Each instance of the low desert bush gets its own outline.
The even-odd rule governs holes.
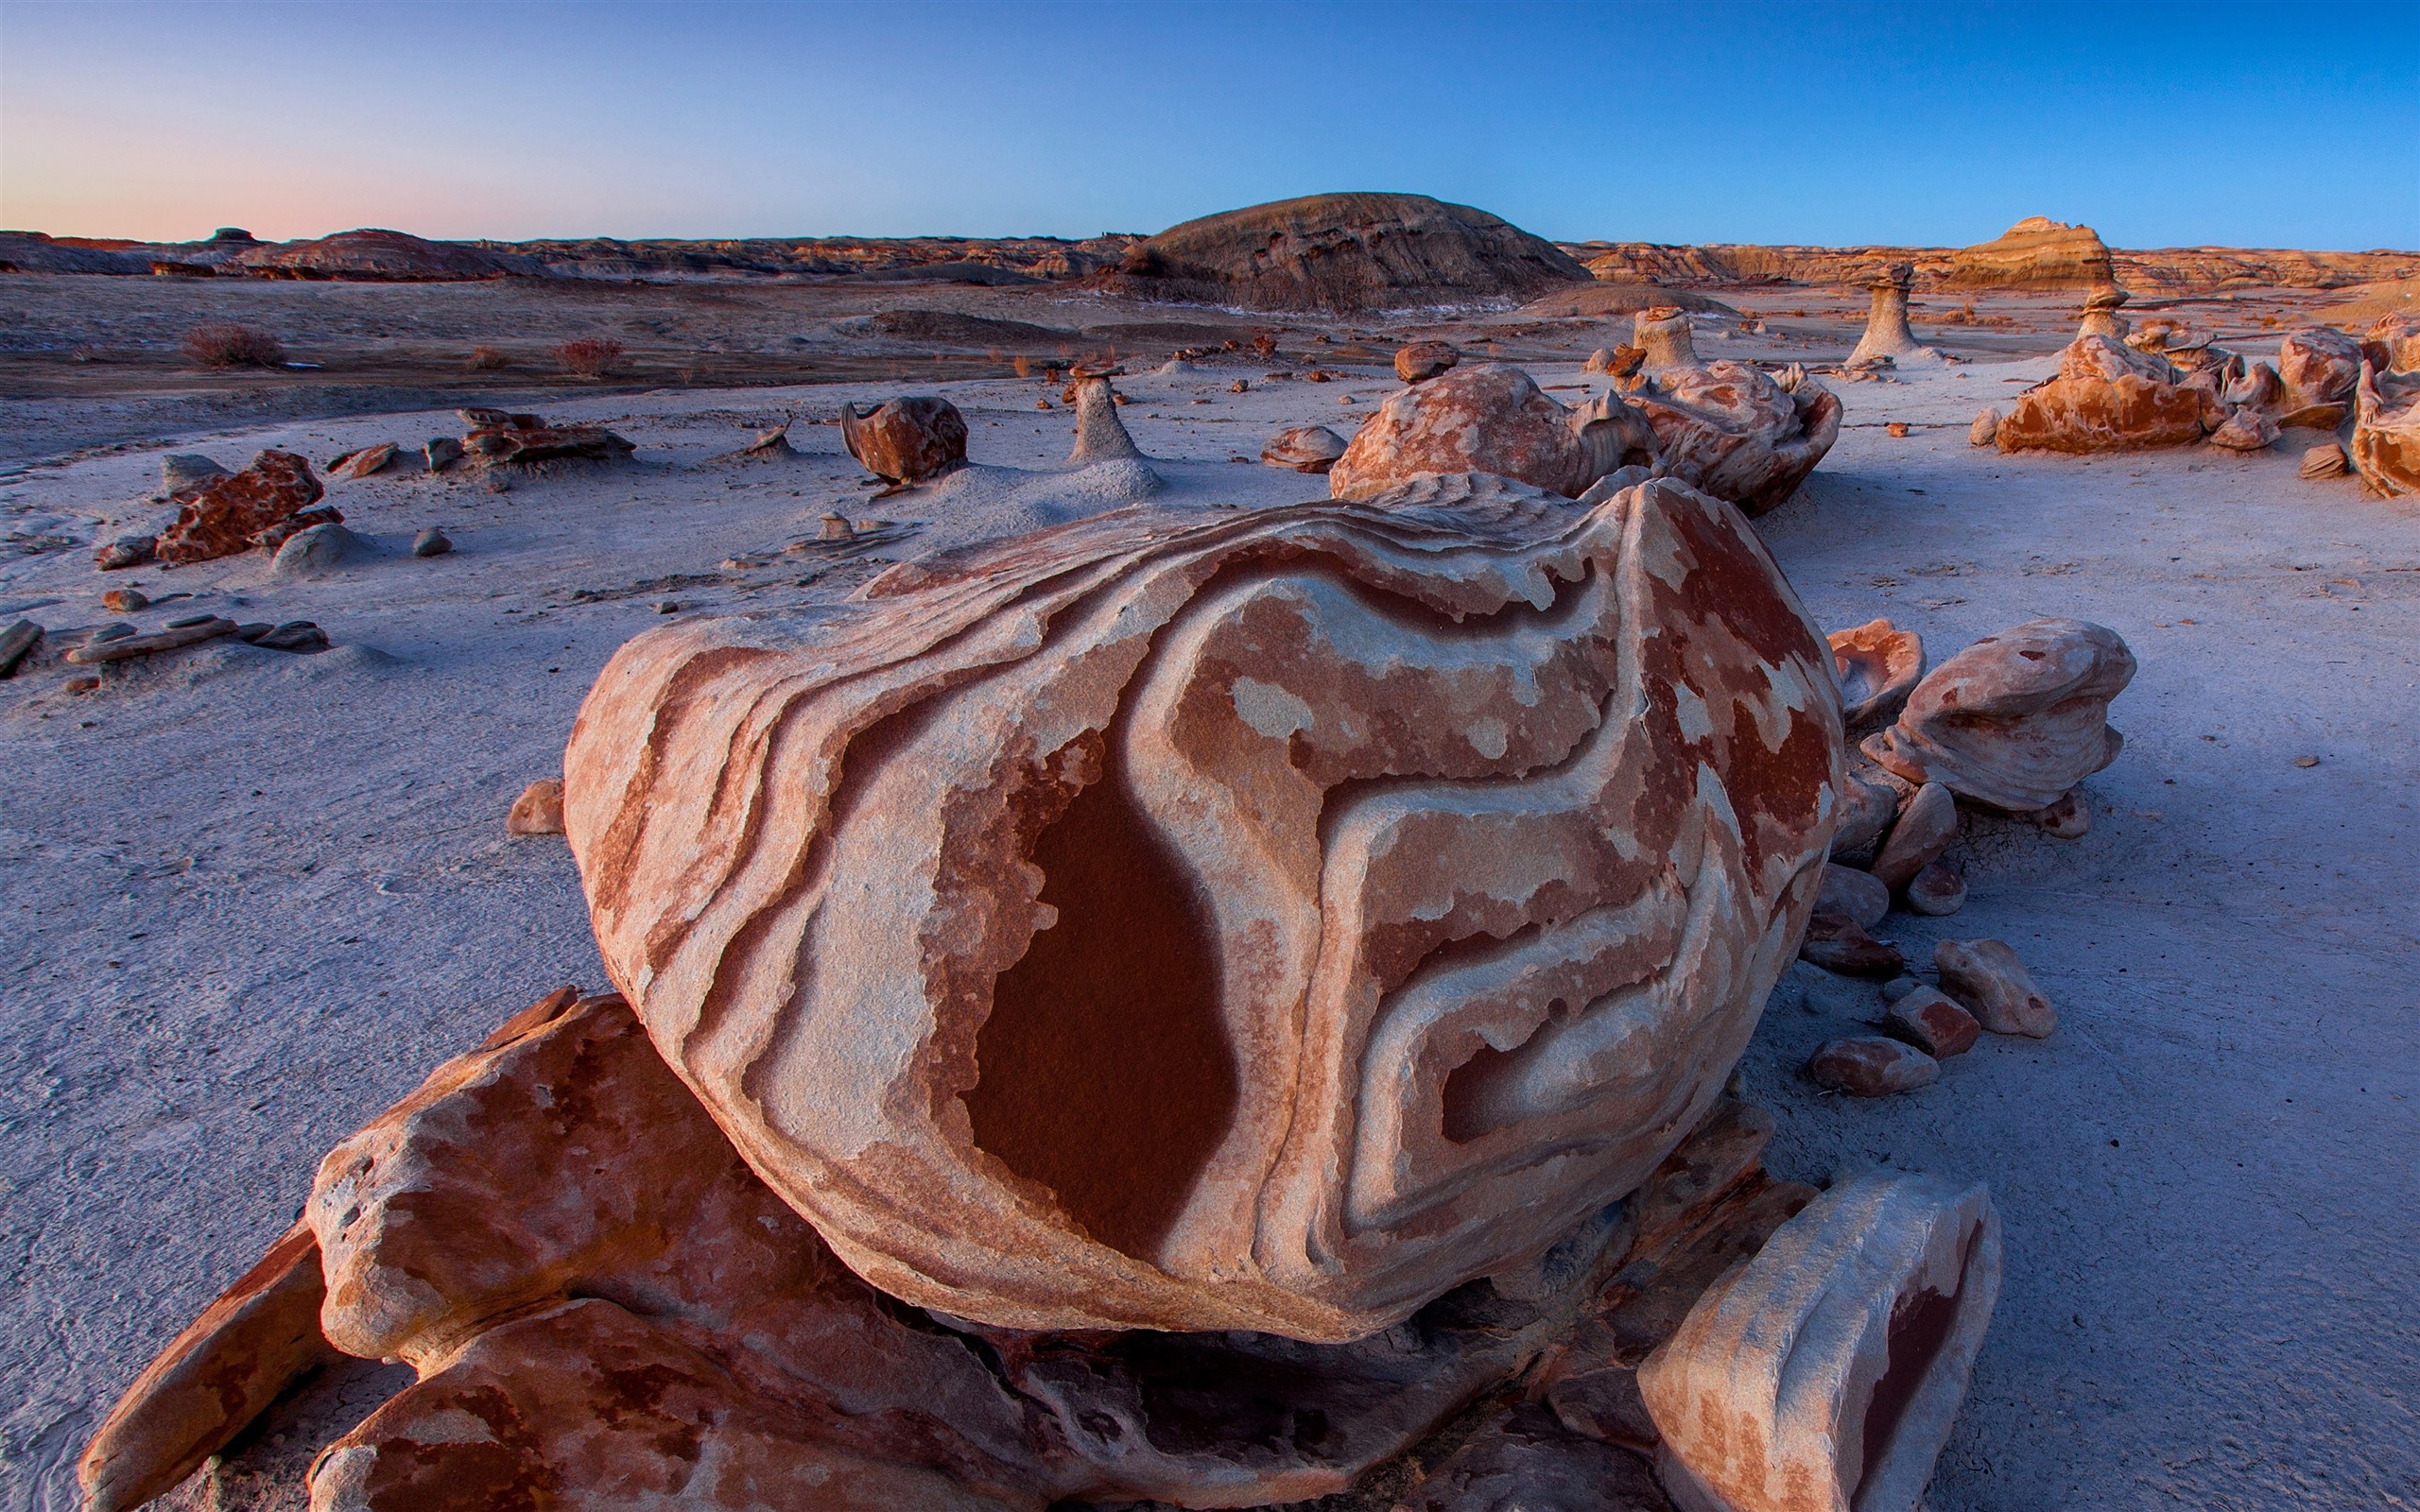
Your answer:
[[[466,369],[474,370],[497,370],[509,367],[509,359],[503,350],[488,345],[475,345],[465,363]]]
[[[563,342],[554,350],[557,360],[566,373],[582,377],[603,377],[618,369],[625,352],[622,343],[609,338],[588,337]]]
[[[231,322],[205,323],[190,330],[182,339],[183,354],[198,365],[212,368],[245,366],[272,367],[285,361],[284,348],[276,337],[264,330]]]

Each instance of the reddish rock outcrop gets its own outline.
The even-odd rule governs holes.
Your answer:
[[[461,451],[482,467],[565,460],[618,461],[633,453],[636,445],[602,426],[588,424],[553,424],[535,415],[467,408],[459,412],[471,428],[461,439]]]
[[[1395,392],[1364,422],[1329,472],[1332,496],[1340,499],[1364,499],[1424,473],[1490,472],[1508,477],[1574,498],[1618,467],[1654,461],[1655,438],[1647,421],[1618,397],[1609,394],[1570,408],[1541,391],[1528,373],[1515,366],[1491,363],[1460,367]]]
[[[1879,1175],[1841,1182],[1780,1228],[1749,1263],[1721,1278],[1700,1297],[1678,1331],[1638,1371],[1644,1400],[1663,1438],[1664,1481],[1681,1505],[1759,1512],[1914,1512],[1949,1434],[1997,1295],[2001,1260],[1998,1221],[1985,1191],[1925,1177]]]
[[[1753,518],[1787,501],[1837,440],[1843,412],[1840,398],[1822,384],[1808,378],[1789,391],[1754,365],[1720,360],[1702,366],[1674,366],[1653,373],[1625,397],[1645,416],[1653,432],[1657,463],[1667,474],[1736,505]]]
[[[2274,420],[2279,426],[2337,430],[2348,414],[2359,379],[2362,353],[2360,342],[2331,327],[2308,327],[2290,332],[2281,341],[2276,369],[2283,391],[2275,405]]]
[[[2097,287],[2116,283],[2110,250],[2091,228],[2057,222],[2039,215],[2021,220],[1995,240],[1963,248],[1952,254],[1939,285],[1946,289],[2004,289],[2026,290]]]
[[[803,630],[735,619],[655,630],[622,648],[581,710],[566,759],[568,827],[604,956],[667,1053],[758,1169],[860,1273],[897,1297],[1001,1327],[1250,1328],[1312,1340],[1363,1337],[1467,1278],[1515,1266],[1645,1176],[1719,1088],[1812,906],[1839,782],[1838,715],[1821,642],[1737,511],[1661,479],[1583,509],[1526,502],[1390,510],[1312,504],[1219,519],[1134,509],[887,573],[851,618]]]
[[[1914,631],[1898,629],[1889,620],[1878,618],[1863,626],[1829,634],[1828,640],[1842,700],[1844,726],[1852,736],[1858,736],[1893,721],[1925,671],[1922,639]]]
[[[2420,493],[2420,375],[2379,371],[2365,360],[2360,369],[2355,397],[2355,421],[2348,452],[2353,467],[2373,490],[2381,495]]]
[[[1264,445],[1260,454],[1261,462],[1307,473],[1327,473],[1349,445],[1344,438],[1324,426],[1290,427],[1279,433]]]
[[[304,458],[287,452],[265,449],[244,471],[205,482],[171,497],[180,507],[176,522],[159,537],[153,551],[158,560],[173,565],[198,562],[236,555],[259,543],[256,538],[280,526],[318,503],[324,490]],[[332,510],[325,512],[325,519],[341,519]]]
[[[2123,746],[2122,737],[2106,724],[2108,703],[2130,683],[2136,662],[2121,637],[2101,626],[2061,618],[2043,618],[1982,639],[1923,678],[1893,726],[1862,741],[1863,749],[1887,770],[1911,783],[1941,782],[1959,798],[2013,813],[2030,813],[2054,805],[2084,778],[2109,765]]]
[[[2022,394],[1996,428],[1995,441],[2003,453],[2040,450],[2082,454],[2192,444],[2227,418],[2216,393],[2187,385],[2184,374],[2163,356],[2135,351],[2110,335],[2083,335],[2065,350],[2058,376]]]
[[[965,464],[968,428],[954,404],[937,396],[908,396],[862,410],[854,403],[842,403],[840,412],[843,443],[852,456],[874,475],[893,483],[915,483],[942,474]]]
[[[401,450],[395,443],[381,443],[346,453],[331,460],[327,470],[330,478],[351,480],[368,477],[382,472],[395,461]]]

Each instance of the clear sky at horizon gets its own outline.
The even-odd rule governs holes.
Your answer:
[[[2094,225],[2111,244],[2420,249],[2420,3],[1780,4],[1058,3],[870,4],[180,0],[0,0],[0,226],[61,234],[190,239],[230,224],[279,240],[377,224],[435,237],[1056,234],[1144,232],[1232,207],[1334,189],[1405,190],[1477,205],[1550,238],[1961,246],[2036,214]]]

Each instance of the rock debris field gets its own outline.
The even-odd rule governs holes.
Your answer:
[[[1065,469],[1079,417],[1058,383],[943,363],[831,384],[612,391],[498,381],[492,402],[628,438],[629,459],[436,473],[402,467],[331,480],[324,463],[359,448],[460,435],[459,392],[360,391],[223,418],[191,397],[58,392],[9,402],[0,503],[0,627],[31,618],[46,634],[0,696],[0,1508],[74,1506],[76,1457],[131,1376],[293,1220],[321,1155],[516,1009],[559,985],[605,986],[572,857],[559,835],[507,833],[506,816],[531,782],[561,777],[573,716],[607,658],[640,630],[709,615],[812,616],[895,563],[1139,502],[1207,514],[1325,499],[1327,479],[1259,461],[1279,432],[1322,425],[1344,438],[1401,384],[1388,364],[1398,336],[1478,340],[1469,324],[1409,333],[1292,315],[1278,350],[1161,366],[1173,339],[1111,380],[1142,456]],[[1943,939],[2008,941],[2059,1016],[2048,1040],[1986,1035],[1915,1090],[1870,1099],[1825,1091],[1803,1068],[1829,1041],[1876,1033],[1883,983],[1795,964],[1772,994],[1742,1067],[1743,1094],[1777,1116],[1768,1169],[1821,1187],[1887,1169],[1989,1183],[2007,1255],[1996,1312],[1926,1503],[1937,1510],[2420,1506],[2420,908],[2411,886],[2420,706],[2420,501],[2297,474],[2299,448],[2013,455],[1969,443],[1975,415],[2053,375],[2075,306],[2028,296],[2045,339],[1966,347],[1966,362],[1840,385],[1840,438],[1805,484],[1754,524],[1818,626],[1841,631],[1881,618],[1922,635],[1934,666],[1977,639],[2048,615],[2118,632],[2139,667],[2108,713],[2124,750],[2085,784],[2090,832],[2065,842],[2017,820],[1969,820],[1946,853],[1966,890],[1954,918],[1893,911],[1872,930],[1921,967]],[[340,548],[95,572],[94,547],[164,524],[163,456],[199,453],[233,471],[269,448],[309,458],[347,532]],[[841,447],[841,405],[939,393],[965,418],[967,467],[914,488],[881,487]],[[1584,357],[1629,329],[1503,330],[1499,354],[1572,405],[1614,387]],[[1827,300],[1832,327],[1739,337],[1712,316],[1700,349],[1774,364],[1842,357],[1866,302],[1861,289]],[[82,693],[55,647],[115,621],[146,635],[205,614],[232,632],[119,662]],[[305,655],[231,631],[307,622],[331,647]],[[301,1443],[293,1464],[245,1505],[300,1505]],[[279,284],[245,299],[335,297]],[[365,1375],[365,1404],[401,1380]]]

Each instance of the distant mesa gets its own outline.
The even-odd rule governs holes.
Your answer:
[[[1315,196],[1250,207],[1183,223],[1130,248],[1107,283],[1121,293],[1268,309],[1348,311],[1509,298],[1523,301],[1589,282],[1589,271],[1555,246],[1485,212],[1416,195],[1348,193]]]
[[[340,232],[316,240],[259,247],[237,257],[235,266],[255,277],[397,282],[458,281],[498,278],[536,271],[530,261],[458,243],[435,242],[390,230],[364,229]]]
[[[1997,290],[2066,289],[2107,286],[2117,282],[2110,251],[2091,227],[2066,225],[2039,215],[2021,220],[1996,239],[1955,251],[1938,286],[1953,289]]]

